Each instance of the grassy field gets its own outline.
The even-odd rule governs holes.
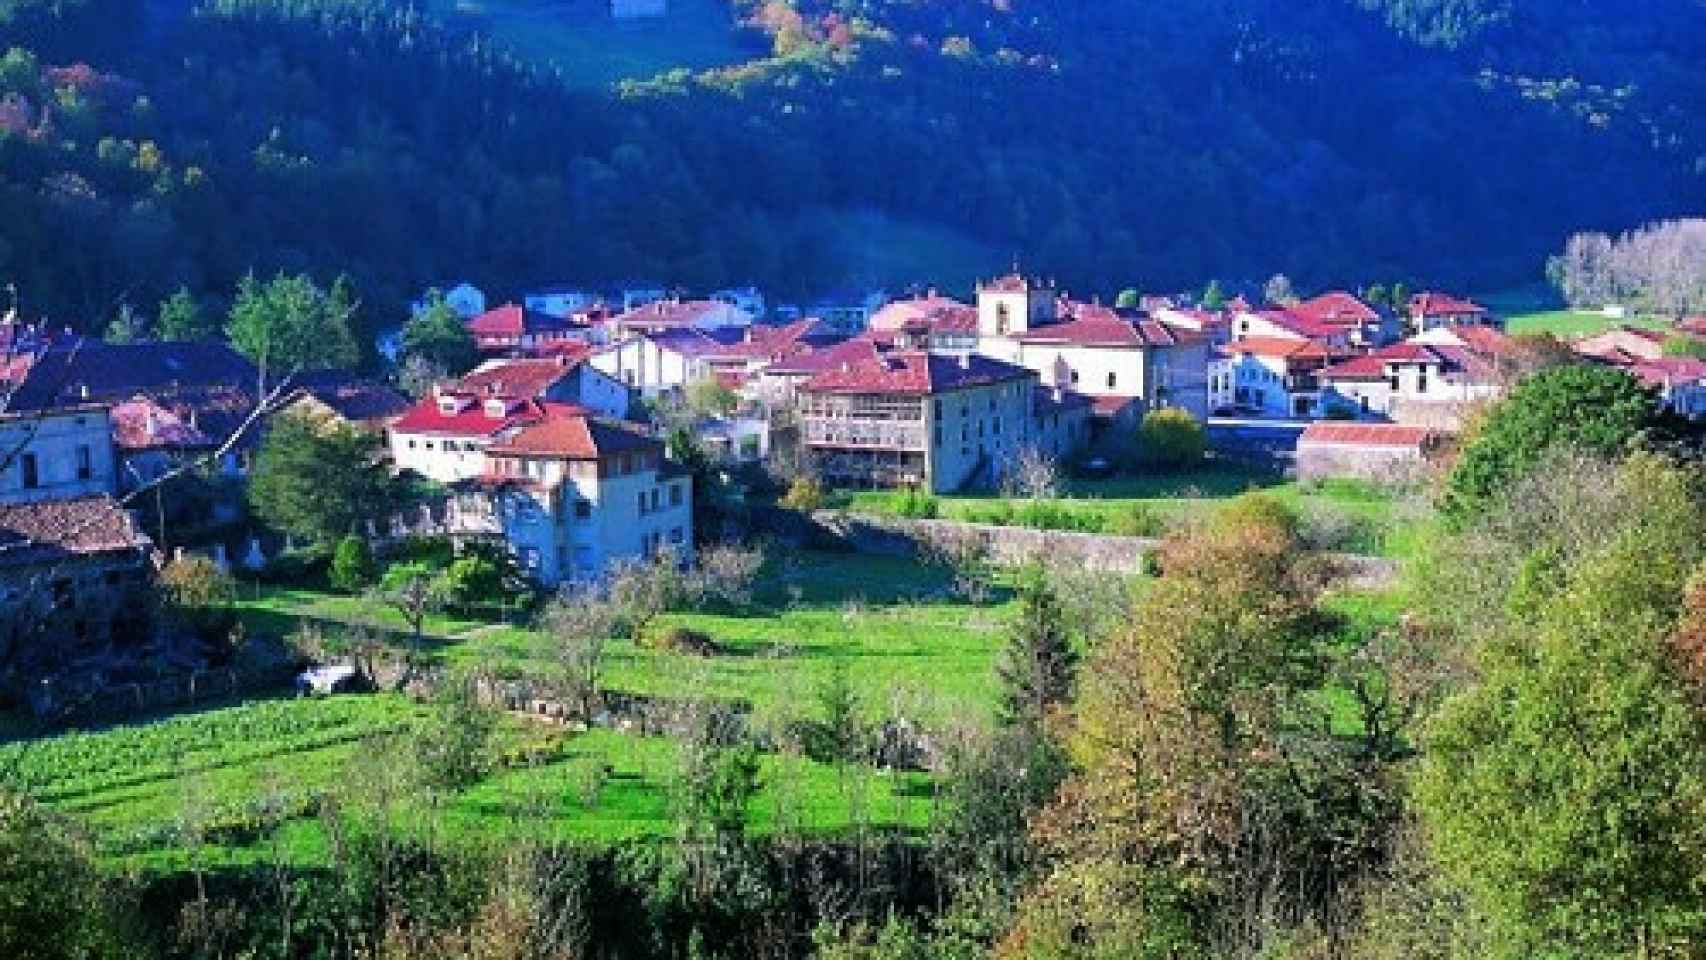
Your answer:
[[[1329,481],[1311,486],[1283,480],[1270,473],[1217,466],[1184,473],[1069,481],[1055,507],[1100,532],[1123,532],[1120,516],[1138,511],[1156,519],[1164,529],[1202,516],[1239,494],[1258,489],[1299,511],[1309,523],[1333,522],[1342,528],[1338,549],[1383,556],[1407,555],[1415,528],[1427,519],[1427,507],[1412,499],[1362,482]],[[993,495],[937,497],[940,517],[984,523],[999,518],[1004,498]],[[849,509],[880,514],[895,513],[895,496],[887,491],[850,491],[837,494],[833,504]]]
[[[737,32],[727,4],[721,0],[670,0],[667,16],[619,23],[610,18],[606,0],[432,0],[427,9],[453,27],[481,32],[531,59],[558,67],[572,84],[601,88],[622,79],[644,79],[678,68],[697,70],[741,62],[767,52],[767,47]]]
[[[273,815],[284,823],[278,834],[293,861],[311,864],[326,854],[318,813],[321,798],[382,779],[384,762],[400,757],[431,709],[398,695],[348,695],[323,699],[280,698],[219,705],[0,747],[0,775],[87,824],[105,855],[132,866],[170,871],[186,864],[182,811],[198,809],[209,832],[206,863],[246,862],[262,855],[258,822]],[[676,614],[663,621],[709,633],[719,648],[713,657],[684,656],[617,640],[611,648],[606,684],[613,690],[666,697],[708,697],[749,705],[760,729],[815,715],[813,693],[837,662],[845,663],[868,720],[900,715],[934,725],[953,716],[986,715],[994,697],[993,664],[1006,599],[975,607],[943,597],[944,577],[897,559],[806,553],[784,559],[762,586],[753,608],[742,615]],[[474,786],[431,803],[416,796],[406,813],[458,834],[489,840],[515,835],[609,841],[667,835],[674,829],[669,802],[676,747],[672,740],[604,730],[582,733],[517,717],[506,717],[490,752],[502,762]],[[803,758],[769,753],[762,758],[762,785],[749,810],[753,830],[837,831],[858,820],[880,829],[922,830],[929,820],[930,778],[921,774],[838,769]],[[437,617],[429,650],[450,664],[489,664],[514,670],[548,666],[546,639],[527,627]],[[393,612],[311,589],[245,586],[240,611],[249,630],[288,634],[302,618],[402,626]]]
[[[1614,326],[1625,325],[1661,328],[1669,325],[1663,318],[1632,316],[1622,319],[1606,316],[1602,312],[1574,310],[1561,307],[1554,292],[1544,287],[1527,287],[1490,294],[1477,299],[1506,320],[1506,331],[1513,335],[1529,335],[1548,334],[1563,338],[1570,338],[1597,333]]]

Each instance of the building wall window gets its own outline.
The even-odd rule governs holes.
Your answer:
[[[92,460],[90,448],[86,445],[79,445],[76,450],[76,459],[77,479],[82,480],[89,480],[92,475]]]
[[[33,453],[23,453],[20,458],[21,479],[23,488],[32,489],[39,487],[40,483],[37,455]]]

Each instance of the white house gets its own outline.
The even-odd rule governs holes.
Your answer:
[[[653,334],[686,329],[707,332],[727,330],[743,330],[753,324],[753,315],[731,304],[713,300],[684,301],[675,299],[664,299],[650,302],[624,311],[606,322],[612,341],[639,334]]]
[[[465,321],[486,311],[486,295],[477,287],[465,281],[441,292],[444,303],[458,314]],[[429,303],[428,297],[424,295],[410,304],[411,314],[417,315],[425,311]]]
[[[1503,335],[1484,327],[1440,328],[1399,343],[1330,366],[1319,372],[1323,406],[1346,408],[1363,415],[1450,431],[1459,428],[1464,414],[1474,405],[1496,397],[1505,389],[1498,359],[1503,346]]]
[[[490,360],[455,383],[441,386],[395,421],[388,430],[390,450],[396,466],[444,483],[470,479],[485,469],[484,450],[497,439],[558,412],[574,409],[612,417],[627,416],[630,391],[587,364],[553,359]]]
[[[523,306],[528,310],[560,319],[567,319],[590,308],[601,300],[595,292],[582,288],[567,286],[551,286],[528,292],[523,295]]]
[[[1221,349],[1231,366],[1233,403],[1250,408],[1264,416],[1284,418],[1311,417],[1319,411],[1320,385],[1316,375],[1330,360],[1327,349],[1315,341],[1269,337],[1246,337],[1233,341]]]
[[[766,314],[766,298],[760,289],[752,285],[742,287],[726,288],[714,292],[710,295],[710,299],[731,305],[757,320],[763,319]]]
[[[709,375],[710,369],[705,357],[717,350],[718,342],[694,330],[677,330],[664,333],[633,335],[604,347],[591,355],[587,362],[598,371],[649,399],[661,393],[682,388],[687,384]]]
[[[0,504],[19,504],[71,499],[113,493],[117,490],[117,465],[108,406],[99,404],[82,404],[33,412],[0,413]]]
[[[649,559],[666,551],[685,564],[693,559],[691,477],[665,458],[663,443],[626,424],[573,412],[554,412],[543,419],[517,428],[487,445],[485,469],[457,487],[447,519],[455,536],[500,536],[529,575],[544,585],[598,579],[617,561]]]

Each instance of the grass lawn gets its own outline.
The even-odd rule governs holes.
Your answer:
[[[558,67],[572,84],[598,88],[625,79],[645,79],[676,68],[698,70],[737,63],[768,53],[768,46],[736,31],[727,3],[720,0],[669,0],[669,12],[663,17],[621,22],[611,20],[607,0],[431,0],[428,9],[453,29],[462,28],[484,33],[528,58]]]
[[[1550,334],[1565,339],[1597,333],[1614,326],[1623,325],[1663,328],[1670,324],[1662,318],[1634,316],[1620,319],[1607,316],[1597,311],[1580,311],[1560,307],[1557,296],[1548,286],[1533,286],[1491,294],[1476,298],[1506,320],[1506,332],[1512,335]]]
[[[1308,485],[1283,480],[1271,473],[1217,465],[1183,473],[1069,481],[1056,505],[1066,514],[1085,519],[1088,528],[1105,532],[1119,532],[1119,515],[1142,510],[1169,526],[1202,516],[1239,494],[1259,489],[1298,510],[1307,520],[1333,517],[1346,526],[1342,550],[1384,556],[1405,556],[1415,527],[1426,518],[1427,510],[1422,504],[1370,484],[1351,481],[1330,481]],[[938,511],[941,518],[994,523],[1005,499],[997,495],[938,496]],[[890,491],[849,491],[836,494],[831,503],[842,508],[877,514],[893,514],[895,497]]]

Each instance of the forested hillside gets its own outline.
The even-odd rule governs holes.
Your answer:
[[[681,70],[599,91],[564,84],[552,65],[523,60],[477,35],[443,29],[407,5],[348,0],[214,0],[191,11],[133,0],[0,1],[0,255],[0,277],[17,282],[27,309],[99,329],[122,302],[146,309],[180,284],[216,296],[248,269],[350,273],[375,316],[429,283],[466,278],[507,293],[519,284],[648,276],[691,287],[753,280],[788,295],[855,278],[897,285],[931,276],[848,277],[831,251],[847,249],[839,212],[872,211],[937,226],[1022,259],[1076,289],[1250,282],[1281,269],[1307,285],[1398,278],[1481,285],[1532,279],[1565,234],[1697,210],[1706,202],[1705,68],[1697,55],[1706,9],[1695,0],[1196,0],[1167,4],[1121,0],[734,0],[747,40],[773,55],[697,74]]]

